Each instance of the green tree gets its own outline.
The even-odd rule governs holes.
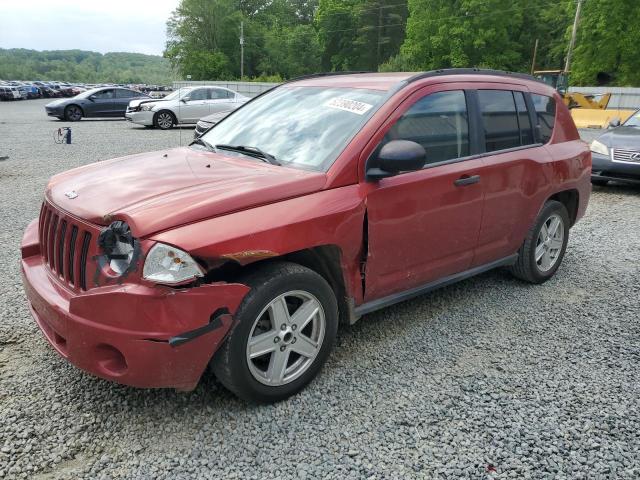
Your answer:
[[[592,0],[584,2],[571,69],[571,83],[579,85],[593,85],[609,77],[618,85],[635,86],[640,85],[640,49],[637,41],[640,22],[640,2],[633,0]],[[573,16],[576,7],[572,4],[571,15]]]

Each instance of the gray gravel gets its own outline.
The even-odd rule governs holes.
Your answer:
[[[37,479],[336,478],[636,478],[640,476],[639,408],[640,368],[640,190],[618,185],[595,189],[587,216],[572,231],[567,257],[556,277],[541,287],[522,284],[499,270],[365,317],[357,325],[340,330],[336,348],[321,376],[297,397],[273,406],[250,406],[236,399],[208,377],[193,393],[135,390],[90,377],[66,363],[46,344],[27,311],[19,274],[19,239],[28,222],[37,215],[45,182],[50,175],[71,167],[124,154],[178,145],[187,142],[192,130],[163,132],[134,127],[122,121],[84,121],[73,125],[74,145],[53,145],[52,131],[65,123],[46,119],[42,110],[43,101],[0,103],[0,158],[0,188],[2,193],[0,246],[0,477]]]

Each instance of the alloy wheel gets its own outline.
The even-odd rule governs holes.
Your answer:
[[[162,129],[168,129],[172,127],[173,125],[173,119],[170,113],[164,112],[162,112],[158,114],[157,121],[158,126]]]
[[[313,363],[321,348],[325,334],[326,322],[324,310],[316,297],[308,292],[298,290],[287,292],[278,296],[265,307],[255,320],[247,343],[246,358],[249,369],[254,378],[261,383],[270,386],[280,386],[291,382],[300,377]]]
[[[565,226],[562,218],[558,214],[554,213],[543,223],[537,238],[535,253],[535,259],[538,269],[542,272],[547,272],[553,268],[560,258],[564,242],[565,230]]]

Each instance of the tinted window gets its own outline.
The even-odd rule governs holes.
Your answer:
[[[234,94],[231,92],[226,90],[220,89],[211,89],[211,99],[226,99],[233,98]]]
[[[520,134],[518,124],[518,118],[513,95],[511,91],[501,90],[478,90],[478,96],[485,136],[486,152],[494,151],[512,148],[520,146]]]
[[[526,106],[525,98],[523,92],[513,92],[518,114],[518,120],[520,132],[521,145],[529,145],[535,143],[529,113]]]
[[[469,141],[467,107],[464,92],[460,91],[446,91],[432,94],[424,97],[416,102],[391,128],[386,135],[383,143],[393,140],[400,139],[413,141],[419,143],[425,148],[427,155],[427,164],[468,156],[469,152]]]
[[[201,88],[203,89],[197,89],[191,92],[189,96],[191,101],[196,100],[206,100],[208,97],[208,89],[207,89]]]
[[[117,98],[130,98],[139,96],[137,92],[125,89],[118,89],[117,91],[116,89],[116,94]]]
[[[553,131],[555,120],[555,102],[553,98],[544,95],[532,94],[531,95],[537,115],[538,125],[537,124],[540,136],[540,140],[543,144],[549,142]]]
[[[109,89],[105,90],[99,91],[93,94],[93,96],[97,99],[110,99],[114,98],[114,90],[112,89]]]

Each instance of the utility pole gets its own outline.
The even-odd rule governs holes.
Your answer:
[[[537,53],[539,41],[539,39],[536,39],[534,48],[532,61],[531,70],[531,75],[533,75],[535,70],[535,66]]]
[[[578,0],[574,22],[569,47],[567,54],[565,67],[564,72],[567,76],[570,70],[572,53],[575,43],[581,8],[583,0]]]
[[[379,66],[380,62],[381,45],[382,25],[382,4],[381,2],[378,4],[379,8],[378,16],[377,37],[377,43],[376,62],[376,66]]]
[[[244,76],[244,38],[243,21],[241,21],[240,36],[241,59],[240,62],[241,63],[240,68],[240,77],[241,82]]]

